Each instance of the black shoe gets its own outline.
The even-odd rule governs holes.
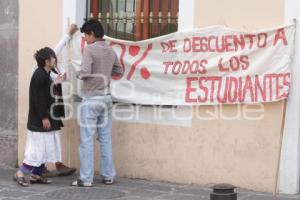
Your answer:
[[[110,185],[114,184],[114,179],[103,179],[103,183],[106,185]]]

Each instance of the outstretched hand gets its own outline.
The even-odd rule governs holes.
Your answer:
[[[72,36],[78,29],[77,25],[75,24],[71,24],[69,28],[69,34]]]
[[[66,81],[66,73],[62,74],[64,75],[59,74],[54,81],[54,84],[58,84],[63,82]]]

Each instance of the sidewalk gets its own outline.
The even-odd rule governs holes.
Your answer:
[[[69,186],[71,181],[75,179],[77,176],[67,177],[61,177],[53,179],[53,183],[50,185],[34,185],[28,188],[21,188],[11,179],[15,171],[14,169],[0,169],[0,200],[78,200],[107,200],[111,199],[118,200],[208,200],[210,199],[209,195],[211,191],[209,188],[202,188],[194,186],[184,185],[165,183],[119,178],[115,184],[111,186],[106,186],[100,183],[100,179],[96,179],[94,188],[78,188]],[[300,195],[286,195],[272,196],[271,194],[257,193],[239,189],[238,192],[238,200],[289,200],[300,199]]]

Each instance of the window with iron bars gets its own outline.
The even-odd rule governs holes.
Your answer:
[[[87,14],[86,18],[97,18],[102,24],[105,30],[105,34],[108,36],[120,39],[136,41],[157,37],[177,31],[178,27],[178,14],[179,0],[87,0]]]

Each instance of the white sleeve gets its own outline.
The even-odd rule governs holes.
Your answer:
[[[54,81],[59,75],[51,71],[50,74],[51,79]]]
[[[66,34],[59,42],[54,48],[55,49],[53,49],[56,55],[58,56],[62,51],[62,50],[67,43],[68,43],[71,38],[72,37],[68,34]]]
[[[62,51],[65,46],[69,41],[71,38],[72,37],[68,34],[66,34],[59,42],[55,47],[54,49],[53,49],[56,55],[58,56]],[[62,74],[66,73],[65,69],[64,68],[61,64],[58,64],[56,68],[59,74],[56,74],[54,72],[50,72],[50,78],[51,76],[52,80],[55,80],[58,76],[60,74]]]
[[[34,65],[32,69],[32,73],[33,75],[34,71],[39,67],[36,65]]]
[[[66,73],[66,71],[63,66],[62,64],[58,64],[56,68],[58,72],[58,73],[62,75]]]

